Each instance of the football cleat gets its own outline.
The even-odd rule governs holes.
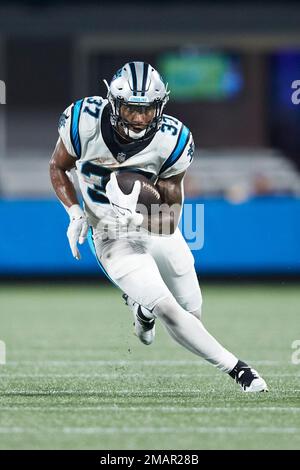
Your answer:
[[[268,392],[268,388],[266,383],[264,379],[260,377],[257,371],[242,361],[238,361],[238,362],[234,368],[229,374],[241,387],[244,392],[253,392],[251,393],[260,392]]]
[[[123,294],[122,296],[125,301],[126,305],[132,310],[134,318],[134,329],[135,335],[139,338],[142,343],[146,345],[150,345],[153,341],[155,336],[155,318],[150,319],[146,318],[142,312],[141,307],[137,302],[133,301],[127,294]]]

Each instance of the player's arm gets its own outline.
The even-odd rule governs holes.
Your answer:
[[[50,176],[53,187],[57,196],[62,203],[65,207],[69,208],[73,205],[79,205],[77,197],[75,188],[73,184],[66,173],[71,170],[75,167],[75,158],[69,155],[61,138],[59,138],[54,151],[52,157],[50,161]]]
[[[183,180],[185,175],[185,171],[181,172],[181,173],[171,177],[163,179],[158,179],[156,186],[161,196],[162,201],[160,214],[155,214],[148,218],[147,224],[148,224],[147,229],[153,233],[164,235],[169,235],[174,233],[178,225],[180,217],[183,200]],[[144,222],[142,226],[146,226]]]
[[[70,222],[67,233],[72,253],[76,259],[80,259],[80,254],[77,245],[78,241],[81,245],[85,240],[88,229],[88,223],[84,212],[80,207],[74,186],[67,174],[71,169],[75,167],[75,158],[68,153],[61,138],[59,138],[50,161],[50,176],[53,188],[57,196],[67,211],[70,217]]]
[[[172,144],[165,160],[160,170],[156,186],[159,191],[162,200],[161,211],[161,216],[160,220],[157,216],[152,216],[150,221],[151,225],[151,231],[156,233],[168,235],[174,233],[178,225],[181,213],[182,206],[184,198],[183,186],[183,182],[186,171],[192,162],[194,151],[194,143],[192,134],[187,127],[181,124],[179,135],[176,141],[172,139]],[[171,118],[172,124],[169,125],[173,128],[173,122],[177,121]]]

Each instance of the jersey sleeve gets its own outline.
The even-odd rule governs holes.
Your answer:
[[[83,98],[77,101],[72,104],[64,111],[60,117],[58,125],[58,132],[69,154],[79,160],[85,152],[88,144],[95,136],[97,129],[99,119],[100,109],[104,102],[102,98],[97,96]]]
[[[70,106],[66,108],[64,112],[61,115],[59,119],[58,126],[58,132],[69,154],[75,158],[78,158],[75,150],[74,149],[72,142],[72,120],[74,104],[71,104]]]
[[[160,170],[158,177],[163,179],[171,177],[181,173],[185,171],[189,166],[192,162],[195,148],[192,134],[186,126],[182,125],[176,144],[171,153],[167,158],[163,164]]]

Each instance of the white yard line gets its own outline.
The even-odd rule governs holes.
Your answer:
[[[119,379],[123,377],[130,378],[152,378],[157,376],[167,378],[196,378],[207,377],[222,378],[225,376],[213,373],[192,372],[188,374],[182,373],[166,374],[163,372],[155,371],[151,370],[151,373],[127,373],[126,371],[122,372],[102,373],[73,373],[75,374],[69,373],[62,374],[52,373],[43,374],[35,373],[37,374],[27,373],[14,373],[13,371],[10,373],[2,373],[0,368],[0,378],[8,378],[13,379],[26,378],[30,379],[51,378],[84,378],[88,379],[97,378],[114,378]],[[285,377],[296,378],[300,378],[300,374],[286,373],[278,373],[272,374],[264,373],[263,377],[276,377],[280,378]]]
[[[199,427],[193,427],[131,427],[133,428],[127,427],[89,427],[91,428],[69,427],[63,428],[63,432],[69,434],[91,434],[130,433],[134,433],[138,434],[141,433],[145,434],[152,433],[156,434],[157,433],[206,433],[265,433],[269,434],[272,433],[286,434],[284,433],[294,434],[299,432],[300,428],[294,427],[256,427],[258,428],[250,427],[205,427],[207,426]]]
[[[205,433],[220,434],[227,433],[238,434],[242,433],[261,434],[296,434],[300,432],[300,427],[228,427],[214,427],[212,426],[208,427],[204,426],[198,427],[195,426],[191,427],[129,427],[124,426],[122,427],[67,427],[61,428],[57,427],[53,428],[36,428],[38,429],[21,427],[0,427],[0,434],[28,433],[33,434],[48,433],[79,434],[118,434],[168,434]]]
[[[279,412],[300,413],[300,407],[269,407],[265,406],[245,407],[230,407],[232,406],[224,407],[186,407],[178,406],[180,407],[170,406],[148,406],[142,405],[139,407],[135,406],[109,405],[105,405],[101,406],[97,405],[93,406],[59,406],[61,405],[53,406],[25,406],[0,406],[0,411],[21,411],[25,412],[30,411],[42,411],[46,413],[50,411],[68,411],[74,413],[74,412],[89,411],[95,412],[96,411],[105,411],[126,412],[131,411],[136,412],[136,411],[144,413],[148,411],[155,411],[167,413],[206,413],[213,414],[211,413],[236,412],[255,412],[259,413],[263,411],[272,412]]]
[[[96,396],[100,397],[104,395],[107,396],[129,396],[152,397],[155,395],[156,397],[163,396],[179,396],[177,395],[185,396],[188,394],[192,394],[196,396],[202,396],[203,392],[200,387],[196,388],[189,388],[163,389],[158,386],[156,387],[151,386],[151,390],[143,388],[138,389],[134,387],[131,389],[124,389],[112,390],[109,384],[106,384],[106,387],[85,390],[71,389],[64,389],[60,390],[52,389],[47,390],[43,389],[33,390],[28,390],[24,389],[16,390],[1,391],[0,395],[7,397],[10,396],[72,396]],[[209,392],[211,395],[215,393],[219,394],[219,390],[210,390]],[[300,390],[295,390],[291,391],[296,393],[300,391]]]
[[[202,359],[196,360],[62,360],[29,360],[11,361],[7,361],[6,366],[21,366],[25,365],[32,366],[30,365],[39,366],[84,366],[88,365],[109,366],[128,366],[132,365],[134,366],[138,365],[161,366],[209,366],[210,364],[201,360]],[[254,365],[265,365],[269,366],[294,365],[284,361],[256,360],[258,361],[247,361]]]
[[[195,375],[195,373],[191,374],[166,374],[162,372],[154,374],[152,370],[151,373],[146,374],[144,373],[106,373],[84,374],[28,374],[16,374],[12,373],[8,374],[0,374],[0,379],[18,379],[22,378],[33,379],[64,379],[95,379],[100,378],[105,379],[115,379],[119,380],[123,378],[139,378],[144,379],[148,378],[152,380],[155,377],[162,377],[170,379],[175,378],[179,379],[182,378],[187,378],[189,379],[199,377],[220,377],[216,374],[200,374]],[[288,376],[294,377],[294,375],[292,374]],[[278,375],[278,377],[282,377],[282,375]]]
[[[196,394],[200,394],[203,392],[198,388],[193,389],[191,388],[178,388],[175,390],[156,388],[152,387],[151,390],[139,389],[134,388],[130,389],[125,389],[111,390],[108,383],[107,388],[82,390],[72,389],[64,390],[66,389],[58,390],[53,389],[45,390],[27,390],[21,389],[19,390],[1,391],[0,394],[7,396],[12,396],[25,395],[30,396],[41,395],[45,396],[60,395],[71,395],[84,396],[89,395],[91,396],[96,394],[99,395],[104,394],[102,393],[113,395],[132,395],[151,396],[155,393],[156,394],[164,394],[168,395],[192,393]]]

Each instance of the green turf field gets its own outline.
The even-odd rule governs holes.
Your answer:
[[[68,286],[0,286],[0,339],[5,341],[7,349],[7,365],[0,365],[0,449],[253,449],[300,448],[300,365],[291,364],[292,342],[300,337],[299,324],[300,286],[204,286],[204,324],[221,342],[244,360],[249,361],[263,374],[270,386],[270,394],[247,395],[228,377],[174,343],[160,325],[154,345],[144,347],[133,334],[131,314],[122,302],[119,291],[109,286],[74,287]]]

